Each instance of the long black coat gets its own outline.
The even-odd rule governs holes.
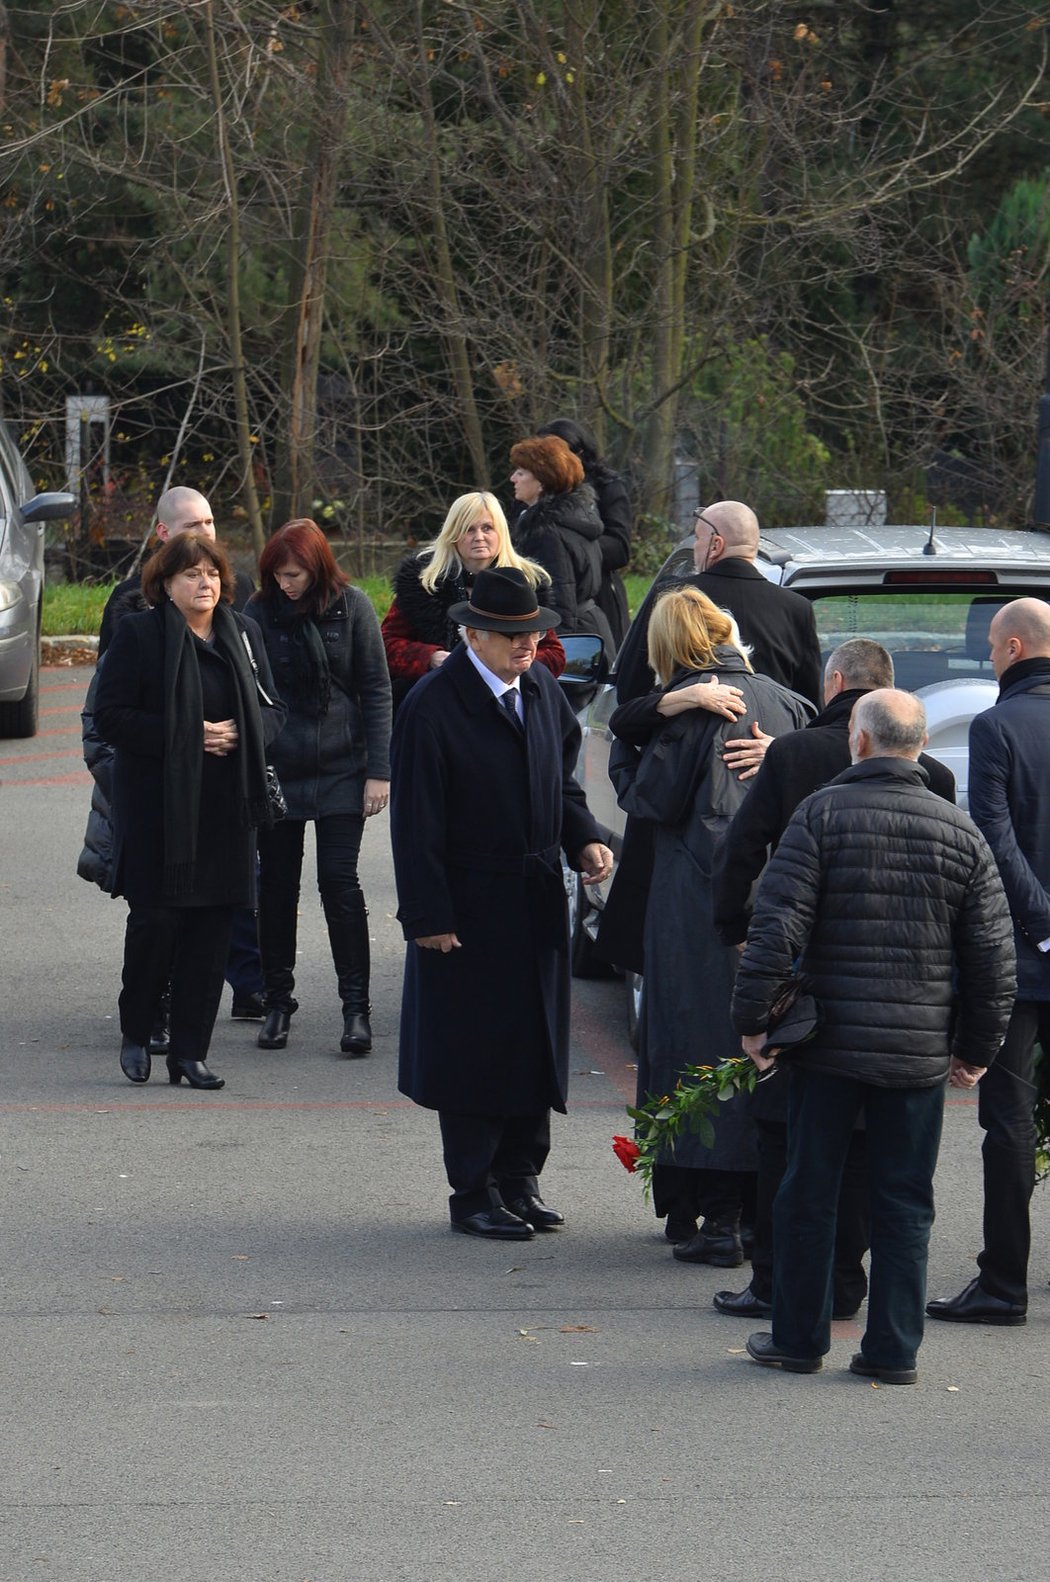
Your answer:
[[[527,722],[524,737],[507,717],[460,644],[440,668],[416,684],[399,710],[393,737],[392,834],[400,919],[408,943],[400,1031],[399,1089],[422,1106],[464,1114],[513,1115],[565,1109],[569,1026],[569,973],[566,905],[559,847],[573,865],[586,844],[602,838],[573,774],[581,731],[560,689],[546,670],[536,665],[520,680]],[[410,943],[419,937],[455,931],[463,947],[445,954]]]
[[[203,718],[231,718],[233,680],[226,659],[203,643],[197,643],[204,707],[202,718],[202,764],[195,888],[175,902],[164,894],[164,610],[160,608],[125,616],[117,626],[98,678],[93,719],[100,736],[116,749],[113,774],[113,895],[124,895],[132,905],[178,905],[251,906],[255,900],[255,831],[240,824],[235,758],[203,752]],[[261,635],[253,620],[237,617],[249,639],[263,689],[275,700],[277,695]],[[285,707],[277,701],[273,707],[261,706],[263,742],[271,742],[284,723]]]
[[[616,664],[616,691],[621,703],[646,694],[656,682],[647,657],[648,626],[655,599],[672,587],[688,585],[695,586],[735,617],[744,643],[750,645],[753,670],[797,692],[819,707],[821,700],[821,655],[812,603],[803,596],[769,582],[750,560],[728,556],[702,573],[654,583],[632,623]]]
[[[738,953],[718,942],[711,919],[711,874],[717,848],[734,811],[747,796],[749,784],[725,768],[719,747],[727,739],[749,731],[753,719],[775,734],[793,731],[806,717],[803,702],[765,677],[751,674],[734,650],[718,649],[717,680],[741,688],[749,713],[734,723],[699,708],[662,721],[638,762],[622,770],[617,786],[619,803],[632,818],[650,820],[655,827],[654,865],[644,923],[645,982],[641,1013],[638,1076],[638,1100],[671,1092],[686,1064],[714,1065],[741,1052],[728,1014]],[[754,1143],[747,1101],[733,1100],[720,1107],[714,1143],[708,1148],[694,1134],[686,1133],[676,1145],[673,1163],[684,1167],[741,1170],[755,1169]],[[611,727],[622,726],[622,715],[641,711],[629,704],[612,716]],[[696,676],[676,676],[675,685],[690,684]]]

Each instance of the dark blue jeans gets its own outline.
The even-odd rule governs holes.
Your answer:
[[[774,1280],[772,1329],[776,1346],[793,1356],[814,1358],[829,1351],[837,1207],[842,1177],[856,1119],[864,1115],[868,1142],[871,1248],[867,1327],[860,1347],[867,1361],[890,1368],[913,1368],[923,1333],[928,1241],[934,1217],[933,1183],[942,1126],[945,1083],[928,1088],[883,1088],[848,1078],[794,1070],[789,1097],[787,1167],[774,1205]]]

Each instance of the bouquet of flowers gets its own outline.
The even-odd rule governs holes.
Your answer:
[[[649,1098],[643,1105],[626,1108],[635,1125],[634,1140],[620,1135],[613,1138],[614,1151],[628,1172],[640,1176],[647,1198],[651,1189],[652,1173],[661,1153],[673,1153],[676,1140],[685,1131],[696,1133],[707,1147],[713,1142],[715,1133],[714,1119],[718,1106],[740,1092],[753,1090],[759,1073],[750,1058],[742,1056],[726,1060],[715,1066],[688,1066],[670,1095]]]

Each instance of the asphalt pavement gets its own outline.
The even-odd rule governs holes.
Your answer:
[[[45,670],[41,734],[27,742],[0,741],[0,1173],[3,1287],[0,1296],[0,1582],[270,1582],[619,1582],[625,1578],[975,1581],[1044,1578],[1050,1252],[1045,1189],[1036,1190],[1030,1322],[1012,1331],[931,1324],[915,1388],[876,1387],[845,1372],[863,1327],[840,1323],[822,1374],[790,1377],[752,1365],[742,1349],[752,1327],[714,1313],[712,1293],[745,1285],[748,1273],[676,1265],[639,1190],[610,1151],[633,1079],[620,982],[575,985],[570,1115],[557,1118],[544,1195],[566,1213],[568,1229],[519,1246],[451,1235],[436,1120],[397,1095],[395,1044],[402,959],[385,820],[368,826],[362,868],[374,947],[375,1052],[364,1062],[338,1056],[339,1009],[312,869],[303,878],[297,1015],[287,1051],[258,1051],[255,1026],[231,1022],[226,994],[209,1060],[228,1085],[214,1095],[167,1086],[163,1067],[146,1088],[131,1087],[118,1071],[115,1009],[125,908],[75,877],[91,785],[79,759],[79,716],[88,670]],[[931,1263],[931,1291],[951,1295],[971,1277],[980,1234],[979,1134],[972,1100],[956,1099],[947,1112]]]

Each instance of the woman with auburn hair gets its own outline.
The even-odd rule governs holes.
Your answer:
[[[269,820],[265,752],[284,722],[259,629],[230,608],[235,584],[226,555],[213,539],[188,531],[164,542],[144,567],[140,586],[150,608],[120,620],[99,671],[93,708],[97,734],[115,749],[112,780],[113,850],[112,894],[125,896],[129,905],[120,1000],[121,1068],[130,1082],[145,1083],[151,1074],[150,1036],[156,1013],[170,982],[170,1041],[167,1062],[170,1083],[215,1090],[225,1084],[207,1068],[206,1058],[221,994],[235,910],[255,904],[255,832]]]
[[[583,463],[558,436],[527,438],[511,447],[511,484],[522,509],[512,529],[516,549],[544,566],[552,579],[547,601],[560,615],[559,633],[596,632],[603,638],[611,658],[614,648],[611,627],[595,600],[601,585],[602,565],[599,541],[603,530],[592,487],[585,481]]]
[[[381,626],[396,704],[413,684],[444,661],[459,640],[459,631],[447,614],[454,604],[467,602],[476,573],[496,567],[513,567],[523,572],[533,586],[544,590],[551,579],[541,566],[519,555],[513,547],[503,509],[495,496],[485,491],[472,491],[455,499],[435,540],[402,560],[394,580],[394,600]],[[542,636],[536,658],[557,677],[565,666],[565,652],[555,632],[551,629]]]
[[[602,577],[596,601],[608,620],[615,646],[622,644],[630,619],[626,590],[619,573],[631,560],[634,515],[629,494],[622,478],[601,457],[594,434],[583,422],[568,418],[555,418],[537,430],[539,438],[553,435],[562,439],[583,464],[585,480],[594,491],[603,529],[598,541],[601,558]]]
[[[260,838],[259,935],[267,1016],[257,1042],[262,1049],[285,1048],[297,1002],[294,997],[297,921],[306,822],[314,822],[319,887],[342,1004],[341,1052],[351,1057],[366,1056],[372,1045],[369,996],[370,956],[366,905],[357,875],[364,821],[385,809],[389,794],[390,687],[377,618],[366,595],[351,585],[335,561],[325,535],[311,519],[295,519],[271,536],[260,558],[260,590],[246,608],[260,626],[279,692],[289,708],[288,721],[270,756],[287,801],[287,817]]]
[[[648,633],[649,659],[661,685],[647,697],[619,706],[609,722],[622,747],[614,775],[619,803],[629,815],[623,862],[609,896],[599,941],[620,965],[644,971],[636,1102],[671,1092],[687,1065],[715,1065],[741,1051],[728,1014],[738,952],[720,943],[713,924],[712,871],[724,832],[750,786],[722,761],[724,740],[749,731],[754,721],[774,736],[799,728],[808,716],[804,699],[753,671],[732,617],[693,586],[669,590],[655,605]],[[653,1174],[653,1206],[681,1260],[733,1267],[743,1261],[740,1229],[742,1208],[752,1209],[757,1158],[746,1099],[720,1104],[713,1144],[692,1133],[682,1137]],[[627,850],[636,819],[654,830],[654,851],[648,887],[630,872]]]

